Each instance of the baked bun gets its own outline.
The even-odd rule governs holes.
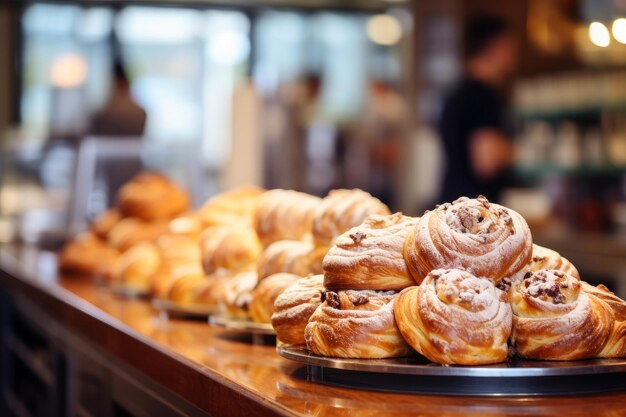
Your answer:
[[[285,273],[278,273],[268,277],[261,281],[251,294],[251,300],[249,306],[249,315],[252,321],[260,323],[271,323],[271,318],[274,311],[274,304],[277,298],[285,289],[302,277],[293,274]]]
[[[527,265],[513,277],[512,281],[520,281],[525,275],[542,270],[559,270],[580,280],[580,276],[575,266],[568,260],[555,251],[535,244],[532,245],[532,257]]]
[[[290,190],[277,189],[264,192],[259,198],[254,223],[258,235],[263,245],[267,246],[274,242],[282,240],[301,240],[311,233],[311,228],[315,209],[322,200],[318,197],[303,193]]]
[[[151,297],[159,299],[169,299],[169,295],[173,285],[179,280],[187,276],[203,276],[203,271],[199,265],[187,264],[165,266],[163,261],[161,266],[152,277],[149,292]]]
[[[495,284],[506,277],[510,277],[525,267],[531,259],[532,247],[532,240],[529,228],[522,216],[514,211],[489,202],[484,196],[473,199],[462,197],[453,202],[438,206],[435,210],[426,212],[409,234],[405,243],[404,256],[411,273],[418,283],[432,270],[440,268],[454,268],[466,270],[476,276],[490,278]]]
[[[308,242],[289,240],[281,240],[273,243],[265,249],[258,261],[257,265],[259,281],[271,275],[282,272],[303,276],[313,273],[311,264],[314,248],[312,244]]]
[[[395,323],[393,308],[397,293],[391,291],[383,292],[364,290],[349,290],[337,292],[327,291],[323,293],[322,298],[323,302],[312,315],[305,329],[305,337],[307,348],[317,355],[334,357],[351,358],[389,358],[409,355],[412,351],[402,337]]]
[[[582,290],[582,283],[574,277],[557,270],[542,270],[533,273],[514,286],[511,291],[511,304],[514,315],[514,323],[512,339],[519,355],[524,358],[544,360],[573,360],[598,357],[602,352],[610,338],[614,323],[614,315],[607,304],[594,295]]]
[[[246,186],[237,188],[217,195],[208,200],[199,211],[199,215],[206,226],[211,226],[227,224],[241,224],[252,225],[253,220],[256,209],[258,198],[265,190],[254,186]]]
[[[59,270],[65,273],[89,276],[94,277],[107,277],[118,260],[119,252],[115,249],[107,245],[107,243],[94,235],[95,234],[87,232],[79,235],[65,245],[60,251],[58,257],[58,262]]]
[[[248,311],[252,296],[252,292],[257,285],[258,279],[256,271],[245,271],[239,273],[232,277],[227,279],[224,286],[224,296],[222,300],[227,314],[232,318],[239,319],[249,319]]]
[[[181,215],[171,220],[168,225],[168,233],[175,235],[182,235],[192,237],[197,239],[205,228],[204,224],[198,214],[193,212],[189,212]]]
[[[415,225],[418,219],[404,216],[400,213],[390,215],[373,215],[369,217],[359,226],[353,228],[338,237],[334,245],[328,252],[323,262],[325,287],[329,289],[400,290],[416,284],[409,272],[403,257],[403,251],[404,243],[409,232]]]
[[[254,229],[244,225],[232,225],[213,226],[204,231],[200,239],[200,243],[202,255],[202,263],[206,274],[224,273],[225,271],[232,272],[236,272],[251,267],[257,260],[261,254],[261,246]]]
[[[591,295],[596,297],[606,303],[612,311],[615,320],[610,337],[602,351],[597,355],[600,357],[609,358],[626,357],[626,302],[618,297],[604,285],[593,286],[581,280],[582,290]]]
[[[477,277],[468,272],[455,269],[439,270],[429,273],[420,286],[408,288],[401,292],[395,306],[395,316],[397,324],[406,341],[419,353],[434,362],[442,364],[477,365],[498,363],[506,361],[508,356],[507,342],[512,329],[512,314],[506,293],[495,287],[489,279]]]
[[[277,339],[283,343],[295,345],[305,345],[304,331],[309,319],[313,313],[321,303],[321,295],[324,290],[323,283],[323,275],[311,275],[299,279],[289,286],[277,298],[274,304],[274,312],[271,317],[272,321],[272,325],[277,334]]]
[[[109,209],[104,212],[97,218],[92,223],[90,228],[93,233],[98,237],[104,240],[108,239],[108,235],[112,228],[122,219],[122,215],[118,210],[114,209]]]
[[[191,270],[191,269],[182,274],[170,285],[167,296],[167,299],[176,304],[182,306],[189,306],[198,304],[198,299],[206,288],[209,282],[200,269]]]
[[[108,244],[122,252],[136,244],[143,241],[154,241],[161,236],[168,232],[168,221],[162,221],[147,222],[136,218],[128,218],[121,219],[108,233]]]
[[[313,222],[313,238],[315,246],[327,247],[331,247],[337,237],[351,228],[359,225],[369,216],[375,214],[387,215],[390,214],[388,207],[379,200],[368,193],[364,191],[356,189],[351,190],[343,189],[333,190],[317,206]]]
[[[219,310],[223,304],[226,294],[226,288],[230,277],[224,276],[209,276],[201,286],[194,292],[193,303],[197,305]]]
[[[161,174],[153,173],[143,173],[138,175],[120,189],[118,196],[118,206],[121,212],[125,216],[136,217],[147,221],[171,219],[181,214],[189,209],[190,203],[188,194],[176,184]]]
[[[121,255],[117,263],[113,277],[114,281],[121,283],[124,287],[139,291],[148,291],[150,287],[152,278],[161,266],[161,259],[160,252],[155,243],[145,241],[136,244]]]

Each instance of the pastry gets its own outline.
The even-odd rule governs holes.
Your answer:
[[[275,189],[264,193],[259,197],[254,223],[258,235],[263,245],[267,246],[274,242],[282,240],[301,240],[311,233],[311,228],[315,209],[322,200],[318,197],[303,193],[290,190]]]
[[[432,270],[440,268],[454,268],[466,270],[476,276],[489,278],[495,283],[506,277],[510,277],[527,265],[531,258],[532,242],[530,231],[524,219],[514,211],[490,202],[481,195],[478,199],[460,198],[453,202],[438,206],[434,211],[427,211],[408,235],[404,249],[404,256],[411,273],[418,284]]]
[[[310,275],[306,277],[301,278],[285,289],[285,291],[277,297],[274,306],[274,312],[272,315],[272,325],[277,334],[277,339],[283,343],[295,345],[305,345],[304,331],[309,319],[313,313],[321,303],[321,295],[324,290],[323,285],[323,275]]]
[[[278,273],[270,276],[261,281],[258,285],[252,292],[248,310],[251,321],[261,323],[271,323],[271,318],[274,311],[274,304],[278,296],[288,287],[300,278],[301,276],[288,273]]]
[[[351,229],[338,237],[334,245],[328,252],[323,262],[325,287],[330,289],[399,290],[417,284],[409,272],[403,257],[403,251],[404,243],[409,232],[419,219],[403,216],[400,212],[392,215],[373,215],[367,218],[364,223]]]
[[[115,269],[113,279],[128,288],[139,291],[148,291],[150,286],[153,275],[157,272],[161,264],[161,258],[159,249],[154,243],[145,241],[136,244],[121,255]]]
[[[512,314],[506,293],[495,287],[489,279],[477,277],[468,272],[455,269],[437,269],[428,274],[419,287],[411,287],[401,291],[395,306],[395,316],[397,324],[406,341],[419,353],[434,362],[442,364],[476,365],[491,364],[506,361],[508,356],[507,341],[511,333],[512,323]]]
[[[212,309],[219,310],[224,300],[226,295],[225,291],[230,277],[226,276],[208,276],[205,280],[194,292],[192,302],[196,305],[208,307]]]
[[[176,304],[182,306],[190,306],[198,303],[198,299],[206,288],[210,281],[204,275],[200,269],[195,270],[190,270],[185,273],[180,275],[170,286],[167,295],[167,299]]]
[[[163,265],[167,267],[173,267],[191,264],[200,267],[201,265],[201,253],[199,244],[197,240],[191,237],[184,235],[176,235],[168,234],[160,237],[156,240],[156,244],[161,254]]]
[[[201,268],[199,265],[189,264],[174,265],[166,266],[163,261],[161,266],[152,277],[149,290],[151,297],[159,299],[169,299],[169,293],[174,283],[183,277],[192,275],[196,276],[204,274]]]
[[[307,348],[315,354],[324,356],[348,358],[384,358],[406,356],[413,352],[401,335],[395,322],[393,307],[398,293],[391,291],[384,292],[364,290],[348,290],[339,292],[325,291],[322,296],[322,304],[318,307],[310,318],[305,330],[305,337]]]
[[[179,216],[171,220],[168,225],[168,233],[176,235],[183,235],[195,238],[198,238],[205,228],[205,225],[197,213],[190,212]]]
[[[187,211],[190,205],[189,197],[186,192],[177,185],[164,176],[156,173],[141,173],[123,186],[120,190],[118,196],[118,206],[121,213],[125,216],[130,216],[139,218],[148,221],[156,220],[171,219]]]
[[[114,209],[107,210],[94,220],[90,228],[93,233],[100,238],[106,240],[111,229],[122,219],[122,215],[118,210]]]
[[[223,302],[226,312],[231,318],[240,319],[249,319],[248,312],[253,290],[257,286],[258,279],[256,271],[246,271],[237,274],[225,282]]]
[[[343,189],[338,189],[330,192],[316,208],[312,232],[315,246],[327,247],[331,247],[337,237],[351,228],[359,225],[369,216],[375,214],[387,215],[390,214],[388,207],[379,200],[364,191],[356,189],[351,190]]]
[[[206,226],[211,226],[227,224],[241,224],[252,225],[253,220],[256,209],[258,197],[263,193],[263,189],[253,186],[247,186],[234,189],[217,195],[208,200],[199,211],[199,216]]]
[[[512,340],[519,356],[530,359],[553,360],[572,360],[598,357],[610,339],[615,319],[614,315],[607,303],[594,295],[583,290],[581,281],[572,276],[556,270],[540,270],[525,278],[511,288],[511,304],[514,316],[514,322]]]
[[[544,269],[557,270],[561,271],[574,277],[580,279],[579,273],[574,265],[568,260],[555,251],[535,244],[532,245],[532,256],[529,263],[513,277],[513,281],[519,281],[526,275],[530,273],[539,271]]]
[[[262,248],[254,230],[250,226],[232,224],[234,225],[228,225],[214,226],[205,230],[200,238],[200,243],[202,255],[202,263],[206,274],[223,273],[226,271],[235,272],[252,266],[257,260],[261,254]]]
[[[117,250],[107,245],[107,243],[96,236],[93,233],[87,232],[79,235],[65,245],[60,251],[58,257],[59,270],[65,273],[69,273],[97,277],[106,277],[117,262],[119,255]]]
[[[134,218],[129,217],[121,220],[112,228],[108,235],[108,243],[115,248],[122,252],[134,245],[143,241],[154,241],[161,236],[168,232],[168,223],[165,221],[159,221],[149,222]]]
[[[613,358],[626,356],[626,302],[618,297],[605,286],[601,284],[595,287],[585,282],[581,281],[583,291],[598,298],[606,303],[612,311],[615,321],[610,337],[605,346],[598,356],[601,357]]]
[[[271,275],[282,272],[303,276],[316,272],[312,270],[312,259],[314,248],[312,244],[308,242],[288,240],[281,240],[273,243],[265,249],[258,261],[257,266],[259,278],[261,280]]]

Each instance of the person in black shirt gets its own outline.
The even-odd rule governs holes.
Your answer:
[[[512,162],[512,144],[505,134],[505,103],[500,91],[515,69],[517,56],[514,39],[506,23],[500,18],[489,16],[481,16],[470,21],[465,30],[465,71],[463,79],[453,90],[445,101],[439,127],[447,159],[447,167],[440,201],[451,201],[461,196],[475,197],[481,193],[491,200],[497,201],[504,183],[505,172]]]

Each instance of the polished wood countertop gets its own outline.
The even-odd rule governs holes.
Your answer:
[[[12,292],[25,294],[62,323],[119,359],[213,416],[267,416],[272,415],[305,416],[524,416],[532,415],[585,416],[611,416],[626,415],[626,392],[597,395],[580,395],[569,397],[499,397],[491,398],[396,394],[319,385],[308,381],[304,367],[279,357],[272,346],[253,345],[222,330],[197,321],[170,320],[160,317],[147,301],[124,299],[83,279],[57,276],[55,254],[28,247],[2,247],[0,251],[0,283]]]

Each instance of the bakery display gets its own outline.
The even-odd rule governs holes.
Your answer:
[[[151,281],[154,275],[161,266],[161,254],[157,245],[148,241],[144,241],[136,244],[121,255],[112,274],[112,282],[116,283],[135,292],[148,293],[151,285]]]
[[[260,256],[262,248],[255,232],[251,227],[244,225],[220,225],[208,228],[202,234],[200,238],[200,244],[202,255],[202,264],[206,273],[209,274],[235,272],[252,266]]]
[[[305,330],[305,339],[307,348],[315,354],[326,356],[348,358],[389,358],[409,355],[411,350],[400,333],[394,319],[394,303],[398,294],[392,291],[383,292],[366,290],[357,291],[352,290],[338,292],[326,291],[322,294],[322,304],[318,307],[310,318]]]
[[[323,261],[324,280],[325,287],[332,289],[339,289],[400,290],[416,284],[409,271],[403,257],[403,251],[404,243],[409,232],[415,225],[418,219],[397,213],[392,215],[373,215],[367,218],[361,225],[354,227],[338,237],[334,245],[328,252]]]
[[[242,320],[249,319],[249,308],[252,297],[252,293],[258,282],[258,277],[256,271],[245,271],[225,280],[223,289],[224,291],[223,300],[216,300],[217,304],[221,301],[223,305],[226,313],[229,317]]]
[[[248,313],[251,320],[258,323],[271,323],[271,318],[274,311],[274,303],[278,296],[288,287],[301,277],[290,273],[276,273],[264,279],[251,291]]]
[[[303,276],[313,273],[321,273],[314,265],[314,246],[309,242],[289,240],[282,240],[273,243],[266,248],[257,263],[257,268],[259,279],[262,280],[271,275],[282,272]]]
[[[217,195],[208,200],[199,211],[199,217],[206,227],[227,224],[241,224],[252,225],[255,214],[259,196],[265,191],[260,188],[252,186],[240,187]]]
[[[135,217],[146,221],[150,221],[166,219],[171,219],[188,210],[190,205],[190,200],[188,194],[176,184],[161,174],[153,173],[141,173],[123,186],[119,191],[117,201],[119,210],[124,216],[131,217]]]

